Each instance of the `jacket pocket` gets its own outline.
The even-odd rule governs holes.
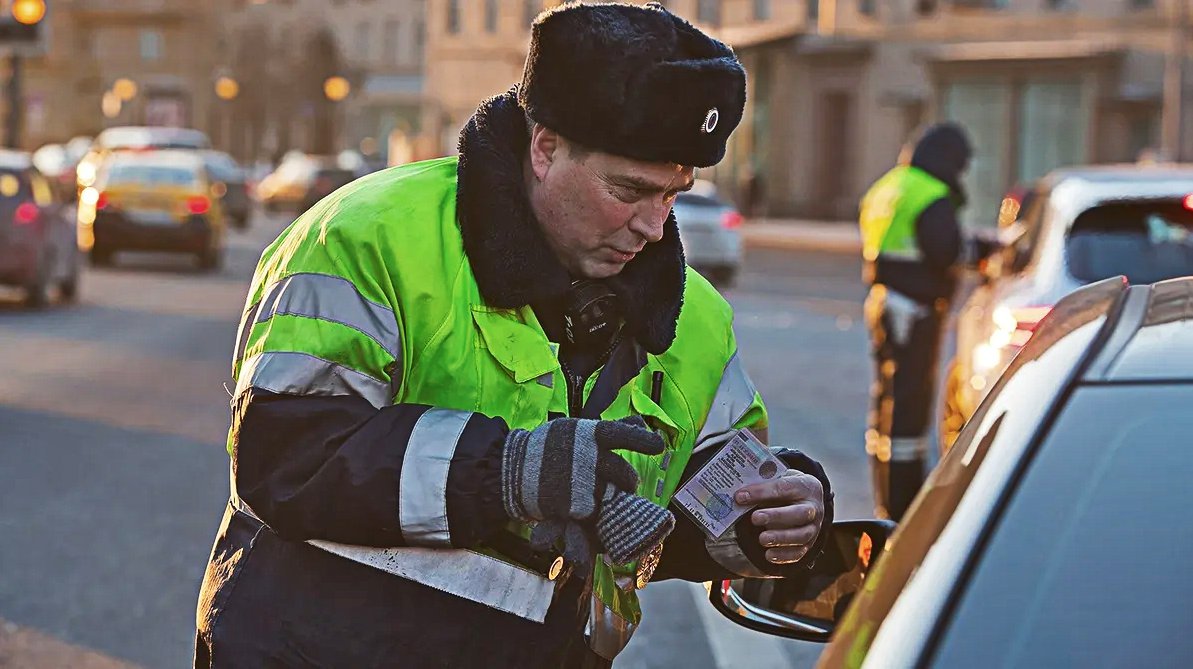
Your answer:
[[[478,346],[488,352],[479,362],[481,385],[481,411],[490,415],[500,415],[508,421],[511,427],[533,427],[545,421],[554,391],[554,380],[560,367],[555,351],[541,330],[522,321],[516,311],[474,306],[472,310],[473,320],[479,332]]]

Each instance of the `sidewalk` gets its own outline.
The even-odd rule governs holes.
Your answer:
[[[836,222],[793,219],[753,219],[743,223],[740,229],[743,242],[747,247],[801,250],[815,250],[840,253],[860,253],[861,247],[859,228],[856,222],[848,221]]]

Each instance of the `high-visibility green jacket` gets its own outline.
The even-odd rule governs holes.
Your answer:
[[[264,251],[249,292],[234,363],[237,398],[251,391],[307,396],[356,396],[378,408],[408,407],[405,443],[389,444],[400,456],[396,504],[388,526],[355,531],[362,547],[335,535],[302,537],[331,552],[522,618],[543,621],[557,585],[504,552],[457,535],[453,499],[462,495],[481,452],[492,445],[496,427],[531,429],[569,410],[569,388],[558,358],[558,343],[550,341],[531,307],[505,309],[488,306],[472,273],[455,215],[457,159],[445,158],[391,169],[364,178],[328,198],[298,219]],[[601,416],[609,420],[637,414],[665,436],[666,452],[658,457],[624,453],[641,477],[639,495],[667,507],[694,452],[740,427],[766,428],[766,411],[738,356],[730,306],[702,277],[688,269],[675,342],[661,355],[649,355],[627,339],[607,364],[632,368]],[[598,558],[592,580],[593,598],[588,631],[592,647],[607,658],[617,653],[640,620],[635,565],[609,565]],[[241,488],[240,494],[266,524],[275,525],[277,513]],[[605,370],[598,370],[577,390],[585,403]],[[235,421],[229,436],[229,451],[246,448]],[[662,392],[651,398],[654,373],[662,373]],[[351,507],[333,498],[324,501],[330,508]],[[436,548],[431,560],[423,550],[402,547]]]
[[[950,194],[946,183],[919,168],[908,166],[900,166],[891,170],[874,184],[862,199],[860,220],[864,259],[872,262],[881,257],[900,260],[919,261],[923,257],[916,238],[916,223],[920,216],[930,205]]]

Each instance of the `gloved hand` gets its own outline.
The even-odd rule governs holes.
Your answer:
[[[550,520],[559,521],[589,521],[597,511],[598,494],[603,494],[606,483],[627,492],[635,490],[638,483],[637,473],[623,458],[611,452],[615,449],[628,450],[650,455],[661,454],[664,445],[661,437],[648,429],[644,421],[636,416],[619,421],[561,418],[551,420],[532,431],[514,430],[507,436],[504,447],[501,474],[504,506],[510,517],[526,522]]]
[[[583,570],[590,569],[593,555],[597,552],[604,553],[613,564],[627,564],[641,559],[668,536],[674,527],[675,519],[671,512],[638,495],[628,492],[608,483],[602,498],[595,525],[597,549],[593,549],[589,530],[579,522],[571,520],[547,520],[539,522],[532,532],[530,542],[538,550],[545,550],[561,539],[564,546],[564,557]]]

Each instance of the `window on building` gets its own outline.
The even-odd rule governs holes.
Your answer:
[[[1129,8],[1133,10],[1149,10],[1155,8],[1155,0],[1129,0]]]
[[[753,9],[754,19],[759,21],[771,19],[771,5],[770,0],[754,0],[753,5]]]
[[[697,11],[697,21],[713,27],[719,27],[721,20],[721,0],[698,0]]]
[[[534,20],[543,9],[542,0],[524,0],[523,9],[523,22],[526,26],[532,24]]]
[[[401,24],[399,20],[395,19],[387,19],[384,25],[383,43],[384,55],[384,59],[390,63],[395,64],[401,61],[400,46],[401,42],[400,38]]]
[[[485,0],[485,30],[489,33],[493,33],[497,32],[498,16],[497,0]]]
[[[818,21],[820,10],[820,4],[819,0],[807,0],[807,17],[809,21]]]
[[[454,34],[460,32],[460,0],[448,0],[447,5],[447,31]]]
[[[425,55],[425,42],[426,28],[424,20],[420,19],[416,21],[413,32],[414,34],[414,61],[420,66],[423,64]]]
[[[78,26],[76,36],[76,41],[78,56],[83,59],[90,59],[97,58],[98,54],[96,48],[96,34],[92,28],[84,26]]]
[[[149,61],[161,60],[163,53],[163,37],[161,32],[156,30],[141,30],[139,39],[140,43],[140,51],[142,60]]]
[[[861,15],[873,17],[877,14],[876,0],[858,0],[858,10]]]

